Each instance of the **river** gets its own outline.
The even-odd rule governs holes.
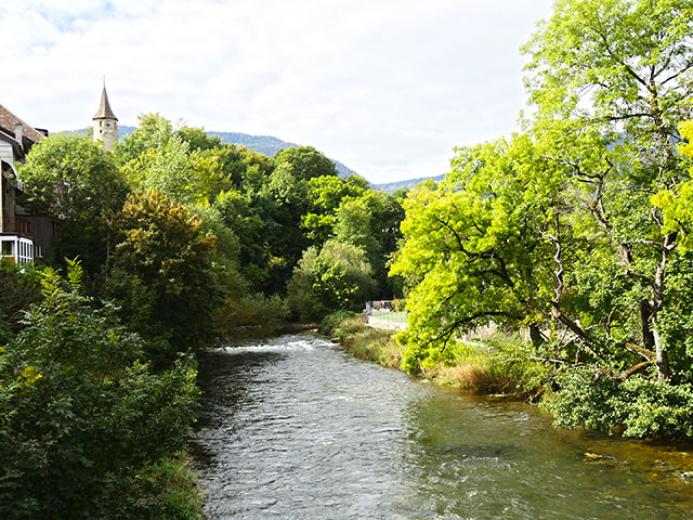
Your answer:
[[[680,469],[692,461],[682,448],[658,448],[649,444],[619,441],[552,429],[548,420],[527,405],[473,397],[420,384],[399,372],[354,359],[331,342],[312,335],[298,335],[205,352],[201,357],[200,372],[204,392],[200,422],[193,444],[199,478],[205,493],[205,515],[211,519],[314,519],[318,520],[367,519],[668,519],[693,518],[693,484],[679,479]],[[585,457],[586,452],[597,452],[602,457]]]

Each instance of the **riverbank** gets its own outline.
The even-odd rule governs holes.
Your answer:
[[[527,359],[524,355],[522,345],[511,338],[493,338],[486,344],[461,344],[456,346],[452,362],[440,362],[426,364],[417,376],[420,380],[430,382],[442,387],[459,389],[482,395],[502,395],[504,398],[537,402],[545,391],[543,382],[547,374],[545,368],[540,364]],[[401,369],[402,355],[404,350],[394,339],[395,331],[370,327],[362,321],[361,317],[348,313],[340,313],[329,317],[321,325],[320,331],[325,335],[337,339],[345,350],[360,359],[376,362],[386,367]]]
[[[566,423],[564,418],[566,411],[560,393],[555,393],[553,387],[556,375],[545,365],[536,360],[529,345],[516,337],[493,336],[481,342],[459,342],[449,347],[446,357],[428,358],[414,375],[419,381],[483,396],[488,395],[506,400],[522,401],[538,405],[541,410],[551,416],[555,427],[582,430],[582,425]],[[321,332],[339,341],[344,350],[361,359],[372,361],[391,368],[403,369],[402,358],[406,356],[406,348],[399,345],[395,339],[396,332],[371,328],[362,321],[360,316],[347,313],[338,313],[327,318],[321,325]],[[586,429],[608,434],[612,439],[621,437],[644,440],[655,440],[673,444],[688,452],[693,445],[689,436],[666,435],[672,432],[683,431],[690,418],[690,410],[684,402],[677,407],[651,408],[651,418],[647,428],[637,429],[648,417],[633,415],[606,425],[591,422]],[[594,413],[595,406],[586,412],[578,407],[568,410],[573,414]],[[641,392],[632,398],[636,400],[649,394]],[[652,425],[655,421],[665,424],[666,428]],[[648,435],[649,431],[660,431],[662,435]]]

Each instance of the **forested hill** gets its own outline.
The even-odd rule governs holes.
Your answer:
[[[254,135],[237,132],[206,131],[209,136],[219,137],[225,143],[242,145],[246,147],[272,157],[282,149],[299,146],[298,144],[285,141],[274,136],[258,135]],[[410,188],[422,181],[431,178],[435,180],[440,180],[444,177],[441,175],[437,177],[423,177],[414,179],[410,179],[388,183],[372,184],[372,188],[381,190],[387,193],[392,193],[396,190]],[[349,177],[356,172],[341,162],[333,159],[339,176],[343,178]],[[136,128],[132,126],[119,126],[119,136],[121,139],[131,134]],[[68,133],[85,133],[86,129],[82,130],[65,132]]]

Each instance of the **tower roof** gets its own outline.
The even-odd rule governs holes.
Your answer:
[[[117,121],[117,118],[114,114],[110,106],[106,89],[104,85],[100,102],[99,107],[93,119],[113,119]]]

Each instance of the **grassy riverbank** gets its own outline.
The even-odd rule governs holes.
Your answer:
[[[518,338],[504,338],[496,337],[482,343],[459,343],[449,347],[454,350],[450,359],[431,362],[422,367],[418,377],[438,385],[469,391],[480,394],[501,394],[534,402],[544,394],[547,372],[543,364],[529,360],[523,344]],[[337,313],[325,319],[320,328],[321,333],[338,339],[343,348],[358,358],[376,362],[387,367],[401,369],[402,354],[405,349],[394,340],[396,332],[372,328],[365,324],[359,316],[352,313]]]
[[[505,397],[539,404],[542,409],[553,416],[555,427],[584,428],[627,438],[681,441],[691,443],[690,401],[687,395],[673,395],[667,403],[652,397],[653,392],[637,379],[626,382],[622,391],[612,389],[607,404],[598,405],[602,396],[590,392],[584,380],[561,371],[537,360],[531,346],[516,336],[498,336],[476,341],[451,343],[445,355],[425,359],[414,374],[417,378],[440,386],[460,389],[481,395],[501,395]],[[371,328],[362,321],[361,317],[352,313],[336,313],[326,318],[321,325],[321,333],[339,340],[344,349],[359,358],[376,362],[387,367],[402,369],[407,352],[396,332]],[[574,387],[571,392],[584,394],[580,406],[572,406],[562,393],[553,391],[557,380],[565,384],[566,378]]]

